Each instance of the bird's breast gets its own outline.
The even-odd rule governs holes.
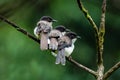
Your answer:
[[[70,56],[74,49],[74,45],[72,43],[72,46],[65,48],[65,54],[67,57]]]
[[[38,38],[39,38],[39,35],[37,33],[37,28],[39,27],[35,27],[34,31],[34,35]]]

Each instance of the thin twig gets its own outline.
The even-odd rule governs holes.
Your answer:
[[[75,65],[79,67],[88,72],[94,76],[96,77],[97,75],[97,73],[89,68],[79,63],[73,59],[72,59],[71,55],[69,58],[66,59]]]
[[[40,41],[34,37],[29,33],[25,30],[21,28],[14,23],[10,21],[4,17],[0,15],[0,19],[5,22],[7,23],[13,27],[18,31],[24,34],[35,41],[39,43]]]
[[[116,70],[120,68],[120,61],[117,63],[104,74],[103,79],[105,80],[110,76],[111,76],[112,73],[116,71]]]
[[[88,12],[83,5],[81,1],[82,0],[77,0],[78,5],[80,9],[84,14],[84,15],[90,23],[91,24],[93,28],[95,33],[96,39],[98,39],[98,30],[97,26]]]
[[[11,24],[11,27],[15,28],[17,30],[30,38],[38,43],[41,42],[39,40],[34,37],[29,33],[23,29],[18,26],[14,23],[5,18],[1,16],[0,15],[0,19],[9,24],[10,26]],[[94,75],[95,76],[96,76],[96,72],[95,72],[92,70],[86,67],[81,64],[78,63],[78,62],[71,58],[72,59],[68,58],[66,59],[69,61],[80,68],[81,68],[86,71]]]

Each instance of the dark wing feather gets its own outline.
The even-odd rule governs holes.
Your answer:
[[[61,50],[67,47],[71,46],[71,44],[64,43],[64,44],[58,46],[58,50]]]
[[[72,42],[73,41],[69,40],[71,39],[65,36],[61,37],[58,41],[58,50],[64,49],[65,48],[71,46]]]

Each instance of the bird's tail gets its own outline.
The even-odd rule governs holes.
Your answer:
[[[59,64],[61,63],[63,65],[67,64],[66,63],[65,53],[65,49],[61,49],[63,50],[58,51],[58,53],[56,57],[56,62],[54,63]]]
[[[48,48],[48,34],[44,33],[41,34],[40,45],[40,49],[43,50],[47,50]]]
[[[49,49],[53,50],[57,50],[58,46],[58,43],[56,38],[51,38],[50,40]]]

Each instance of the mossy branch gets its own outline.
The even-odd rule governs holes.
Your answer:
[[[82,0],[77,0],[78,5],[80,9],[84,14],[84,15],[92,26],[94,30],[97,41],[98,41],[99,37],[98,39],[98,30],[97,26],[88,12],[88,10],[86,10],[84,6],[81,1]]]
[[[10,26],[16,29],[16,30],[22,33],[30,38],[36,42],[40,44],[39,42],[41,42],[39,40],[26,31],[20,27],[18,26],[14,23],[10,21],[4,17],[0,15],[0,19],[6,23],[10,25],[12,25]],[[84,70],[90,73],[95,76],[96,76],[96,72],[95,72],[89,68],[79,63],[73,59],[72,60],[72,56],[71,58],[67,58],[67,60],[76,66],[83,69]]]
[[[104,43],[103,45],[104,41],[105,29],[105,20],[106,6],[106,0],[103,0],[102,7],[101,20],[99,30],[99,42],[98,47],[99,45],[98,50],[98,62],[97,60],[98,67],[98,71],[97,69],[98,75],[97,80],[103,80],[104,70],[103,59],[103,55]]]
[[[106,5],[106,0],[103,0],[102,9],[101,20],[99,30],[99,41],[100,45],[99,43],[100,48],[99,46],[98,60],[98,64],[103,63],[102,55],[103,53],[103,45],[104,41],[105,29],[105,19]]]
[[[77,0],[80,10],[83,12],[85,16],[92,26],[94,30],[95,34],[96,41],[97,51],[98,56],[97,59],[97,63],[98,67],[97,72],[97,78],[96,76],[97,80],[102,80],[104,72],[103,57],[102,58],[103,50],[104,37],[105,31],[105,19],[106,5],[106,0],[103,0],[102,8],[102,12],[101,19],[100,27],[98,30],[98,28],[93,20],[88,12],[83,5],[81,1],[82,0]]]
[[[92,18],[88,12],[85,8],[81,1],[82,0],[77,0],[78,5],[80,9],[84,14],[84,15],[90,23],[92,26],[94,30],[95,34],[96,41],[97,51],[98,56],[97,57],[97,64],[98,68],[96,73],[97,77],[96,76],[97,80],[105,80],[116,70],[120,67],[120,62],[119,62],[114,66],[110,69],[104,74],[104,69],[103,60],[103,56],[104,42],[105,28],[105,20],[106,6],[106,0],[103,0],[102,7],[101,20],[99,30]]]

